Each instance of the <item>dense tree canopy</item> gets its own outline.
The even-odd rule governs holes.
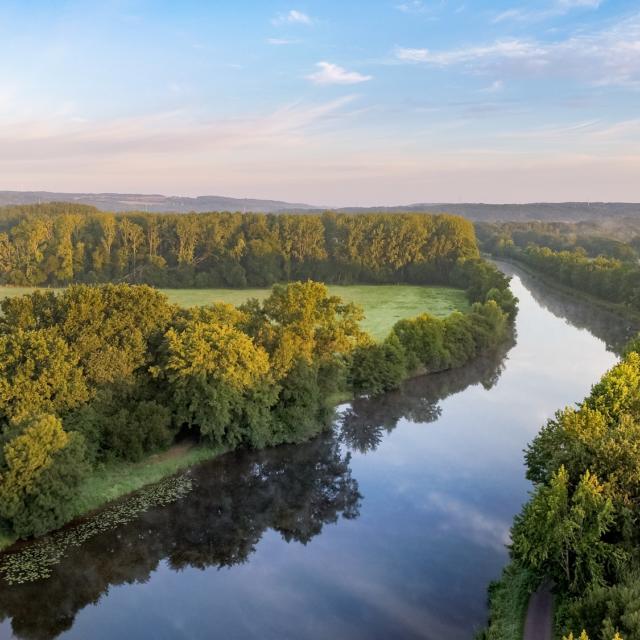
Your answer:
[[[224,213],[190,214],[100,213],[90,208],[73,205],[54,204],[0,208],[0,282],[23,285],[64,285],[74,282],[105,282],[119,280],[173,287],[224,287],[268,286],[281,281],[312,278],[335,283],[413,281],[441,281],[456,260],[478,256],[473,224],[457,216],[417,214],[324,214],[288,215]]]

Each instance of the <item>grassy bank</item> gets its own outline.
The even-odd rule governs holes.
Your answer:
[[[492,583],[489,588],[489,625],[476,636],[477,640],[522,640],[527,609],[530,596],[535,587],[535,580],[531,573],[511,562],[505,569],[499,581]]]
[[[168,450],[152,456],[138,463],[119,462],[105,465],[93,472],[83,483],[78,494],[73,501],[73,509],[74,517],[84,516],[103,507],[112,501],[132,493],[148,485],[153,484],[179,471],[194,465],[214,458],[226,452],[223,448],[187,445],[175,445]],[[16,538],[0,532],[0,552],[16,542]]]
[[[328,286],[330,293],[361,306],[365,313],[365,319],[362,323],[362,328],[378,339],[384,339],[398,320],[426,313],[442,318],[457,310],[464,312],[470,307],[464,290],[449,287],[400,285],[355,285],[353,286]],[[171,302],[187,307],[206,305],[218,301],[223,301],[237,306],[252,297],[262,300],[269,295],[272,289],[162,289]],[[19,295],[32,292],[34,288],[0,286],[0,299],[5,297]]]

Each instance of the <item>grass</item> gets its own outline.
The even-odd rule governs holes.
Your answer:
[[[490,618],[489,625],[476,636],[476,640],[522,640],[526,614],[530,596],[535,586],[535,578],[530,572],[514,563],[510,563],[505,569],[499,581],[492,583],[489,588],[489,612]]]
[[[390,285],[355,285],[353,286],[329,286],[330,293],[362,306],[365,312],[365,319],[361,326],[377,339],[383,339],[399,319],[411,317],[427,312],[437,317],[445,317],[455,310],[466,311],[469,305],[464,291],[455,288],[434,286]],[[253,297],[263,299],[269,295],[270,289],[162,289],[171,302],[187,307],[210,304],[216,301],[222,301],[236,305],[240,304]],[[34,288],[0,286],[0,298],[33,292]]]
[[[174,445],[169,450],[153,455],[138,463],[122,462],[109,463],[93,471],[83,482],[73,501],[72,511],[74,517],[84,516],[121,497],[126,496],[149,485],[157,483],[183,469],[216,457],[226,452],[226,449],[201,446]],[[16,542],[16,538],[0,530],[0,552]]]
[[[88,513],[101,507],[107,503],[138,490],[147,485],[158,482],[164,478],[190,466],[213,458],[225,453],[226,449],[201,446],[174,445],[170,450],[153,455],[138,463],[119,462],[107,464],[91,473],[89,477],[82,483],[73,505],[76,516]]]

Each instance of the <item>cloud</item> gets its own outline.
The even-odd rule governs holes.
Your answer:
[[[354,71],[348,71],[337,65],[322,60],[315,65],[320,69],[314,73],[305,77],[314,83],[321,85],[333,84],[346,85],[357,84],[371,80],[373,76],[364,75]]]
[[[571,36],[563,40],[548,42],[532,39],[503,39],[487,44],[435,51],[425,48],[396,48],[395,57],[398,61],[442,67],[461,66],[470,72],[514,77],[518,78],[534,76],[571,77],[597,85],[640,86],[640,13],[602,30]]]
[[[408,1],[395,5],[395,8],[400,11],[406,13],[423,13],[427,11],[427,8],[424,3],[420,0],[408,0]]]
[[[313,21],[311,17],[304,13],[294,9],[293,9],[288,12],[279,14],[270,22],[277,26],[289,24],[300,24],[310,26]]]
[[[483,90],[486,93],[497,93],[503,90],[505,85],[504,81],[498,79],[493,82]]]
[[[295,44],[299,42],[298,40],[289,39],[281,38],[268,38],[267,41],[268,44],[276,46],[282,46],[286,45]]]
[[[603,0],[557,0],[546,8],[539,10],[531,10],[523,8],[514,8],[508,9],[497,14],[492,20],[493,24],[511,20],[523,22],[530,22],[542,20],[563,15],[575,9],[598,9]]]
[[[345,96],[335,100],[314,105],[294,103],[260,116],[221,119],[213,121],[202,121],[183,111],[168,112],[137,117],[99,121],[81,121],[60,115],[0,122],[0,167],[13,158],[18,162],[42,162],[74,158],[104,158],[159,156],[186,153],[198,154],[251,147],[296,144],[316,128],[345,115],[345,107],[354,100],[354,96]]]

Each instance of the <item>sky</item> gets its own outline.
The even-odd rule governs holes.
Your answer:
[[[640,0],[490,0],[277,1],[107,0],[94,1],[2,0],[0,4],[0,189],[216,195],[274,199],[328,206],[407,204],[421,202],[640,201]]]

